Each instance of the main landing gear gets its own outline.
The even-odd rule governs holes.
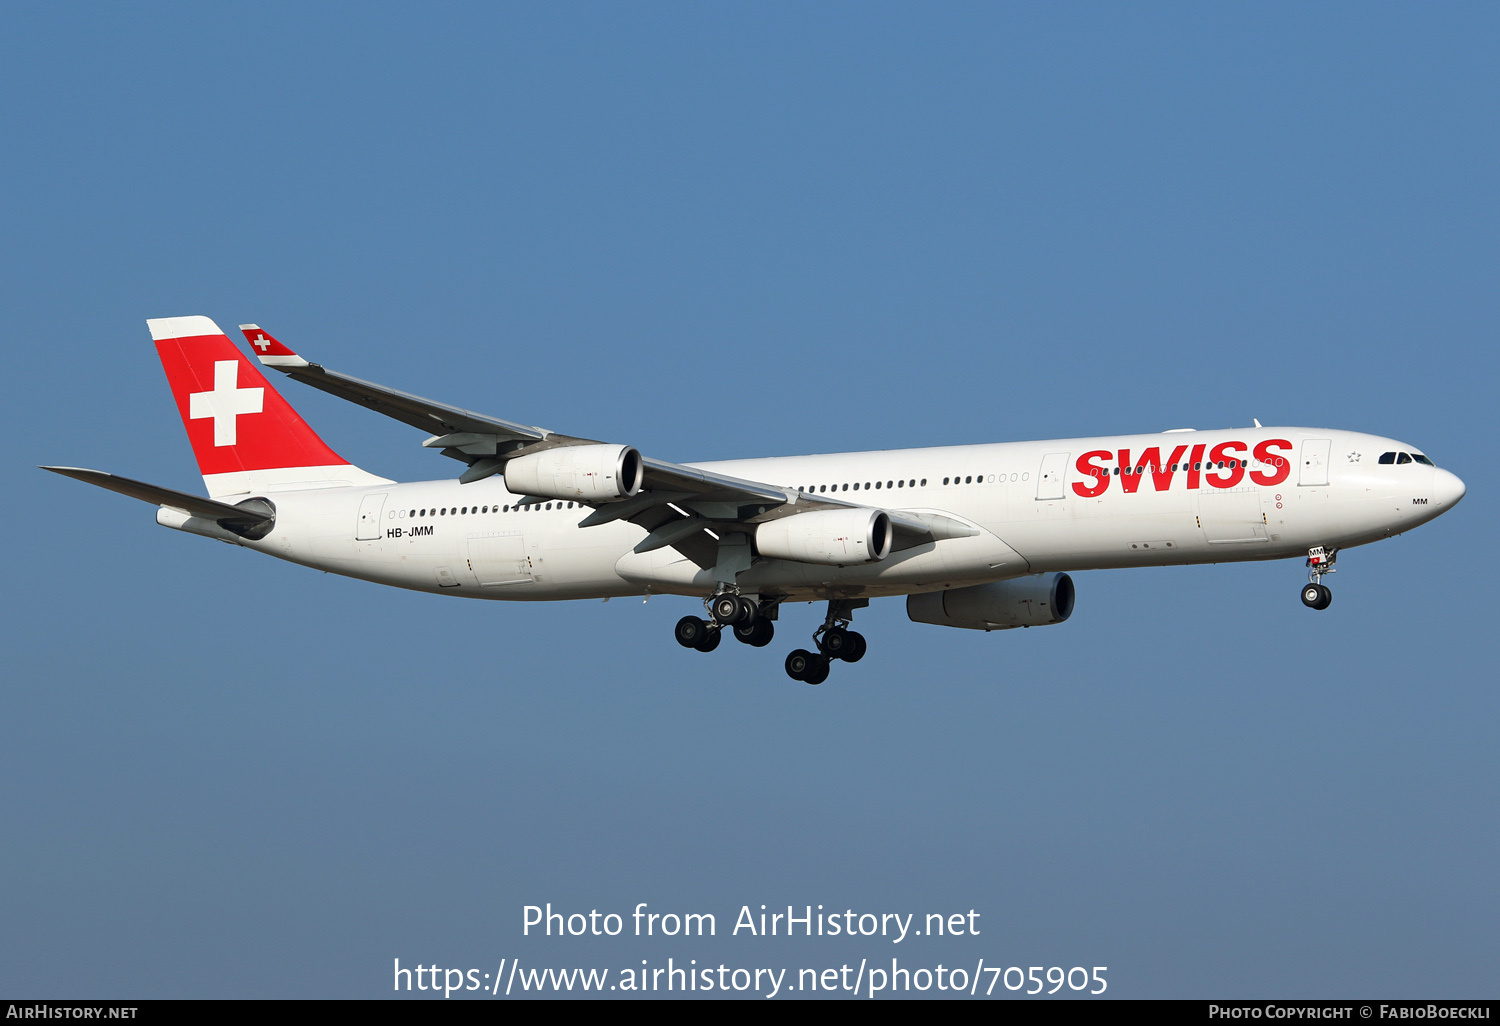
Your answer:
[[[774,638],[774,623],[753,600],[728,592],[722,592],[708,600],[707,605],[712,619],[707,621],[695,616],[685,616],[676,624],[675,637],[679,644],[703,652],[713,651],[718,645],[726,628],[732,631],[737,640],[754,647],[766,647]]]
[[[847,662],[857,662],[865,653],[867,645],[863,635],[848,629],[854,608],[868,604],[868,600],[845,600],[830,600],[828,612],[824,623],[813,635],[817,653],[801,649],[794,650],[785,660],[784,668],[791,679],[814,685],[820,684],[827,679],[832,660],[841,659]]]
[[[766,647],[774,637],[775,624],[771,618],[780,600],[770,597],[761,603],[725,590],[713,596],[705,602],[711,618],[707,620],[694,616],[685,616],[676,624],[675,637],[681,646],[703,652],[713,651],[728,632],[738,640],[754,647]],[[813,634],[816,651],[797,649],[786,658],[784,668],[791,679],[813,685],[821,684],[828,678],[832,661],[858,662],[864,655],[867,647],[864,635],[850,629],[853,610],[869,604],[867,599],[831,599],[824,622]]]
[[[1301,589],[1301,599],[1304,605],[1312,609],[1321,610],[1326,609],[1331,603],[1331,590],[1321,583],[1321,578],[1326,574],[1334,573],[1337,550],[1319,546],[1309,550],[1306,565],[1309,571],[1309,583]]]

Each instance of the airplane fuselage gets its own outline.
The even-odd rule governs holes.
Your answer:
[[[740,590],[797,600],[898,595],[963,586],[1045,572],[1304,557],[1314,546],[1343,549],[1398,534],[1438,516],[1463,495],[1463,484],[1404,443],[1363,433],[1305,428],[1250,428],[751,459],[689,465],[777,485],[804,497],[828,495],[885,509],[937,513],[978,529],[974,536],[932,541],[895,551],[879,562],[834,566],[760,558],[739,577]],[[706,596],[715,590],[713,574],[670,547],[635,553],[647,531],[624,520],[581,529],[590,506],[555,500],[521,506],[499,476],[466,485],[450,480],[358,487],[258,491],[276,505],[275,529],[263,539],[224,538],[285,559],[348,576],[410,589],[484,599],[549,600],[665,593]]]

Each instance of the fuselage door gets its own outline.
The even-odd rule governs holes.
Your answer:
[[[356,536],[357,540],[375,540],[381,538],[381,513],[388,493],[365,494],[360,505]]]
[[[1299,475],[1299,486],[1325,486],[1329,484],[1328,469],[1331,446],[1331,439],[1304,439],[1301,448],[1301,461]]]
[[[1038,501],[1053,500],[1060,500],[1064,498],[1063,481],[1070,453],[1050,453],[1045,455],[1039,471],[1036,497]]]

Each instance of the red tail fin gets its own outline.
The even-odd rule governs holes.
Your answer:
[[[385,481],[351,465],[327,446],[218,327],[206,316],[152,319],[147,321],[200,469],[211,496],[329,485],[376,484]]]

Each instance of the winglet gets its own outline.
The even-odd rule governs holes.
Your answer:
[[[255,324],[242,324],[238,326],[263,366],[282,368],[299,368],[308,366],[308,362]]]

